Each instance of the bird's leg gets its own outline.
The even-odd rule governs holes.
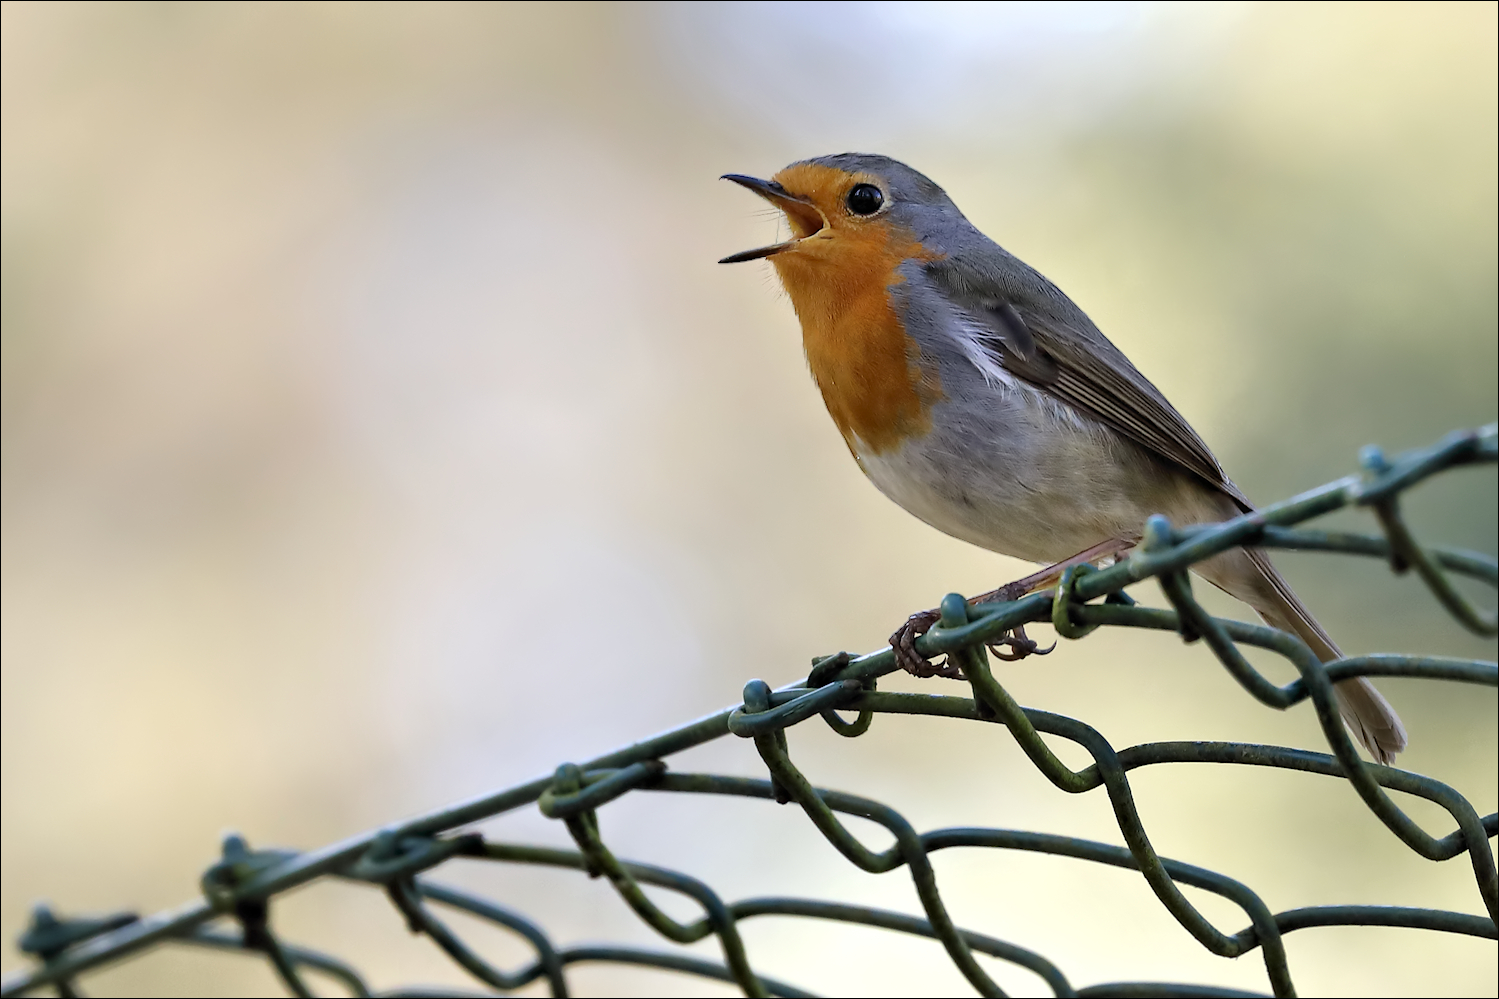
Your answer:
[[[973,598],[973,603],[997,603],[1004,600],[1016,600],[1040,589],[1047,589],[1061,581],[1061,575],[1075,565],[1096,565],[1108,558],[1110,562],[1139,543],[1139,538],[1110,538],[1047,567]],[[989,649],[995,656],[1011,663],[1031,655],[1046,655],[1058,646],[1054,641],[1044,649],[1026,634],[1024,624],[1017,624],[1006,635],[989,643]]]
[[[1067,559],[973,598],[972,603],[1013,601],[1033,592],[1055,586],[1067,569],[1080,564],[1092,564],[1107,559],[1115,559],[1138,544],[1138,538],[1114,538],[1091,547]],[[940,676],[954,679],[963,679],[961,668],[947,661],[933,663],[914,649],[914,642],[940,619],[939,611],[932,609],[913,614],[889,639],[898,665],[916,677]],[[1055,645],[1043,649],[1026,635],[1023,626],[1018,626],[988,645],[989,650],[1002,660],[1015,661],[1033,655],[1046,655],[1054,649]]]
[[[1138,542],[1138,538],[1120,539],[1116,538],[1097,544],[1067,559],[1042,569],[1030,575],[973,598],[972,603],[1011,601],[1026,595],[1055,585],[1067,569],[1083,564],[1091,564],[1114,557],[1133,548]]]
[[[1068,568],[1083,564],[1096,564],[1104,560],[1113,560],[1139,543],[1137,538],[1123,539],[1116,538],[1101,543],[1037,572],[974,598],[973,603],[1013,601],[1034,592],[1055,586]],[[989,651],[1001,660],[1016,661],[1032,655],[1046,655],[1055,649],[1055,644],[1044,649],[1026,635],[1023,625],[1018,625],[1008,633],[988,645]]]

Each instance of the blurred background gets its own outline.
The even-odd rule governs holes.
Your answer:
[[[311,848],[389,820],[536,776],[737,701],[745,679],[795,680],[813,654],[876,649],[909,612],[1022,575],[1029,567],[946,539],[898,510],[861,479],[806,375],[796,322],[766,263],[719,268],[717,258],[774,238],[774,213],[718,177],[848,149],[890,153],[934,177],[979,227],[1061,285],[1191,420],[1252,498],[1267,503],[1352,471],[1362,443],[1397,451],[1496,418],[1496,21],[1494,4],[94,4],[5,2],[3,9],[3,738],[0,935],[12,942],[41,897],[68,913],[162,908],[190,898],[226,827],[258,844]],[[1160,852],[1246,881],[1275,909],[1341,901],[1482,910],[1469,865],[1420,861],[1369,815],[1346,785],[1294,774],[1179,767],[1134,777],[1141,812]],[[948,850],[935,863],[956,921],[1043,952],[1079,985],[1122,979],[1193,981],[1265,990],[1261,958],[1213,959],[1172,922],[1137,875],[1043,857]],[[1101,792],[1073,800],[1048,786],[997,728],[889,717],[856,742],[807,724],[791,733],[793,755],[814,782],[882,799],[925,828],[988,824],[1121,840]],[[1084,718],[1111,740],[1238,739],[1322,747],[1309,709],[1279,715],[1252,702],[1202,650],[1161,634],[1100,634],[999,673],[1023,703]],[[732,898],[788,893],[920,911],[907,874],[860,875],[788,808],[636,794],[601,813],[606,839],[622,856],[678,866]],[[1493,944],[1403,929],[1309,929],[1287,938],[1303,995],[1494,994]],[[824,994],[951,995],[965,990],[936,943],[786,920],[757,920],[744,929],[756,968]],[[1279,562],[1345,649],[1494,657],[1494,643],[1466,636],[1413,581],[1354,560],[1283,554]],[[466,980],[372,891],[332,884],[297,893],[274,910],[286,937],[351,959],[380,987]],[[1403,764],[1456,786],[1485,814],[1496,807],[1494,690],[1387,681],[1413,739]],[[452,866],[441,873],[540,919],[561,941],[656,942],[605,887],[570,874]],[[263,961],[169,948],[82,979],[98,995],[268,994]],[[1422,487],[1407,505],[1423,538],[1495,551],[1493,468]],[[654,972],[582,966],[575,979],[585,995],[730,994],[716,985]],[[690,752],[672,766],[763,774],[747,742]],[[486,826],[497,837],[562,844],[566,832],[531,811]],[[993,963],[1006,989],[1041,994],[1030,974]],[[1226,931],[1243,927],[1238,910],[1193,893]],[[475,930],[496,960],[519,962],[519,945]],[[1451,821],[1418,801],[1409,807],[1440,836]],[[939,680],[890,687],[961,692]]]

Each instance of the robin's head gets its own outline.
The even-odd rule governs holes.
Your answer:
[[[851,265],[899,250],[904,255],[918,251],[924,237],[962,217],[944,191],[925,176],[897,161],[880,155],[845,153],[793,163],[767,180],[736,174],[724,176],[764,197],[783,212],[792,234],[789,240],[725,257],[722,264],[770,257],[785,280],[789,272]]]
[[[886,156],[841,154],[794,163],[767,180],[732,174],[725,177],[760,194],[783,212],[790,228],[791,239],[724,258],[723,263],[769,258],[800,319],[807,360],[833,418],[855,456],[878,453],[929,429],[928,409],[942,394],[936,370],[921,362],[921,350],[908,334],[891,292],[909,278],[908,262],[941,259],[952,235],[969,226],[943,191],[925,176]]]

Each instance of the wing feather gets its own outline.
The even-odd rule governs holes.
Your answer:
[[[1064,294],[1032,270],[995,247],[1011,264],[1003,281],[988,274],[991,269],[951,257],[928,264],[928,270],[956,306],[991,334],[980,339],[983,348],[1006,370],[1053,395],[1153,453],[1193,473],[1249,510],[1251,505],[1228,478],[1207,445],[1161,394]]]

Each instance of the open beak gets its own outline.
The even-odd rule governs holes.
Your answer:
[[[721,259],[718,263],[727,264],[765,258],[787,249],[823,228],[827,222],[809,199],[790,193],[776,182],[738,174],[724,174],[721,179],[727,179],[753,191],[763,197],[785,213],[793,231],[802,233],[790,240],[768,246],[736,253]]]

